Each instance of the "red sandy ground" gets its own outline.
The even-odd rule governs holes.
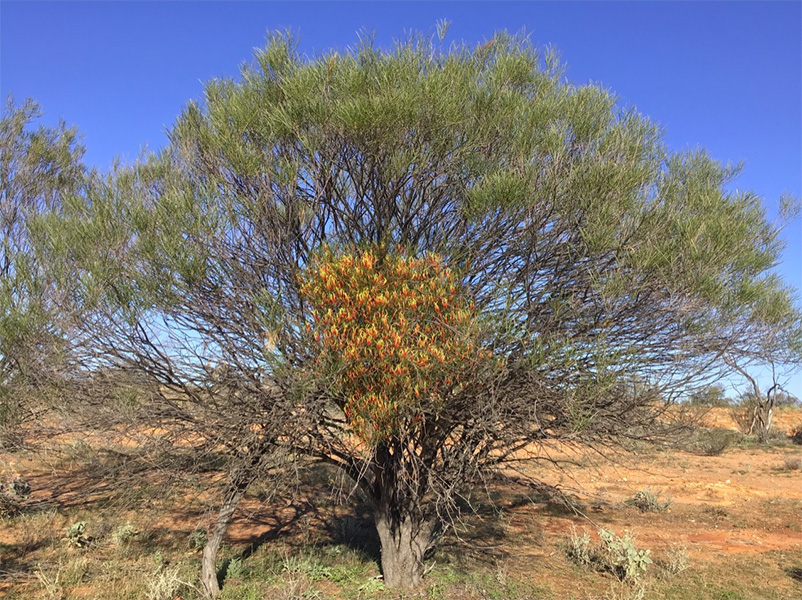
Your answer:
[[[542,502],[508,504],[515,491],[499,501],[506,514],[505,531],[519,534],[517,541],[502,541],[509,551],[508,568],[526,573],[534,561],[546,562],[557,552],[554,539],[564,539],[573,526],[590,531],[600,526],[619,532],[636,529],[639,546],[659,551],[675,544],[685,545],[692,560],[725,560],[727,555],[760,553],[772,550],[789,551],[799,556],[802,549],[802,471],[788,468],[785,459],[802,456],[798,448],[756,448],[729,448],[718,456],[703,456],[682,451],[647,451],[641,455],[623,454],[620,461],[585,459],[582,468],[571,471],[571,477],[554,469],[538,472],[539,477],[548,483],[577,490],[577,496],[589,522],[568,515],[551,513]],[[228,544],[247,543],[295,519],[291,534],[298,537],[317,529],[327,515],[298,515],[291,507],[281,510],[264,506],[255,498],[246,498],[229,531]],[[19,471],[35,487],[34,500],[48,500],[51,494],[48,490],[68,490],[72,484],[71,473],[48,470],[37,464],[10,456],[0,457],[0,471]],[[672,500],[669,512],[659,515],[643,513],[622,503],[638,491],[648,489]],[[188,513],[175,512],[154,517],[150,524],[188,533],[204,521],[203,515],[197,511]],[[734,429],[735,425],[727,409],[714,409],[705,418],[704,425]],[[802,412],[783,411],[777,414],[775,422],[779,428],[789,431],[802,424]],[[15,544],[13,532],[0,529],[0,543]],[[59,496],[59,502],[70,504],[71,494]]]

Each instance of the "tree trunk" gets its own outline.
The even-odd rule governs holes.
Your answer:
[[[758,437],[761,443],[767,443],[770,437],[770,433],[773,416],[773,403],[766,402],[763,406],[760,407],[760,415],[758,419]]]
[[[381,545],[381,564],[384,582],[387,587],[403,589],[414,589],[422,583],[424,554],[431,544],[434,528],[432,522],[417,522],[409,516],[400,518],[392,516],[392,510],[378,510],[375,517],[376,525]]]
[[[236,510],[250,482],[245,483],[240,481],[231,484],[227,489],[212,531],[203,549],[201,575],[201,580],[205,598],[215,598],[221,593],[217,575],[216,561],[218,552],[233,514]]]

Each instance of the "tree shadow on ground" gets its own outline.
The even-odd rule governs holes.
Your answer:
[[[260,525],[272,522],[271,528],[258,535],[246,540],[247,545],[240,553],[237,557],[241,560],[246,560],[252,556],[265,544],[276,540],[283,536],[290,534],[290,529],[300,521],[304,516],[317,514],[317,510],[315,506],[308,502],[297,502],[289,505],[290,514],[287,517],[280,514],[273,514],[269,520],[260,521]]]
[[[371,508],[363,502],[359,502],[349,513],[333,519],[329,519],[324,522],[324,527],[332,545],[341,545],[353,551],[366,561],[381,563],[381,547]]]

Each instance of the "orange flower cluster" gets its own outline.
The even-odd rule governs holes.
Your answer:
[[[466,298],[452,272],[437,255],[415,258],[383,252],[375,248],[355,253],[334,254],[330,249],[324,250],[310,266],[301,281],[301,293],[313,306],[315,325],[308,328],[317,343],[320,360],[329,373],[334,373],[346,399],[345,412],[356,433],[366,442],[374,444],[399,433],[401,427],[413,427],[421,423],[426,410],[436,411],[443,401],[442,395],[483,354],[472,339],[475,314],[473,306]]]

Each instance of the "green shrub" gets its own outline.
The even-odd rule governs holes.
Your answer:
[[[70,547],[83,548],[89,544],[90,540],[89,538],[84,536],[88,524],[84,521],[79,521],[70,526],[65,533],[65,537],[61,539]]]
[[[242,559],[238,557],[234,557],[227,561],[226,568],[225,567],[226,580],[243,578],[245,571],[244,565]]]
[[[201,528],[197,528],[188,536],[188,544],[191,549],[198,551],[202,550],[205,546],[208,538],[206,530]]]
[[[633,582],[639,580],[645,572],[647,565],[653,562],[650,557],[651,551],[637,549],[634,538],[627,533],[624,537],[620,537],[610,530],[600,529],[598,531],[601,541],[600,547],[597,551],[598,561],[608,570],[617,576],[620,580]]]
[[[579,536],[573,529],[567,549],[568,557],[580,566],[591,566],[600,571],[609,572],[616,576],[620,581],[632,583],[639,581],[646,571],[647,565],[653,562],[650,556],[651,550],[640,550],[636,547],[634,538],[627,532],[622,538],[609,530],[601,528],[597,530],[601,542],[594,547],[591,543],[590,537],[586,532]]]

